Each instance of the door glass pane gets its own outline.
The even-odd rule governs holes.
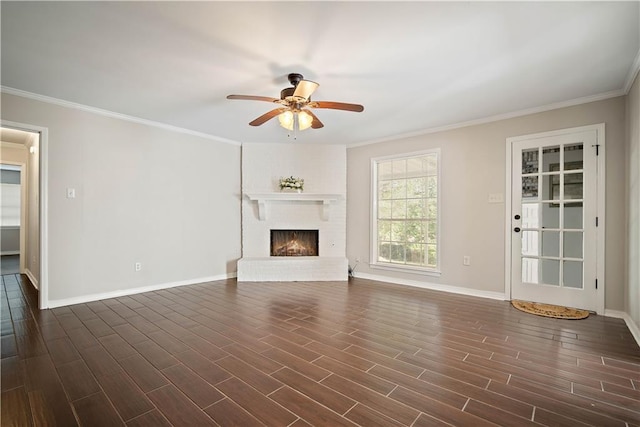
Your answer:
[[[544,284],[553,285],[559,286],[559,271],[560,261],[556,260],[542,259],[541,262],[542,277],[542,281]]]
[[[568,170],[583,169],[583,143],[578,143],[564,146],[564,171]]]
[[[569,173],[564,175],[564,199],[583,199],[583,173]]]
[[[542,194],[542,200],[560,200],[560,184],[560,177],[559,173],[554,175],[543,175]]]
[[[583,232],[564,232],[563,243],[563,247],[564,257],[569,258],[583,258]]]
[[[558,171],[559,169],[558,165],[560,164],[560,146],[555,146],[553,147],[547,147],[543,148],[543,172]]]
[[[522,251],[522,255],[539,256],[539,247],[538,238],[539,232],[535,231],[522,231],[522,241],[521,245]]]
[[[556,229],[560,228],[560,221],[559,216],[560,210],[557,204],[547,203],[542,203],[542,228],[552,229]]]
[[[539,284],[539,277],[538,270],[539,260],[532,258],[526,258],[522,257],[522,282],[526,283]]]
[[[521,216],[522,222],[521,221],[522,227],[520,228],[538,228],[539,226],[538,203],[524,203],[522,206],[522,212]]]
[[[538,150],[536,147],[535,149],[525,150],[522,151],[522,174],[526,174],[538,172]]]
[[[560,252],[559,248],[560,236],[560,231],[542,231],[542,255],[552,257],[559,257]]]
[[[583,263],[578,261],[564,261],[563,266],[563,286],[567,287],[580,289],[583,288]]]
[[[583,202],[574,202],[572,203],[566,203],[564,206],[564,228],[569,229],[583,229]]]
[[[522,199],[538,199],[538,176],[527,176],[522,178]]]
[[[545,195],[543,198],[547,200],[560,200],[560,174],[553,175],[545,175],[543,185],[543,191],[545,191]]]

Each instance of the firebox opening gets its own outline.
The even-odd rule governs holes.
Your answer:
[[[271,230],[271,241],[270,256],[318,256],[318,242],[319,230]]]

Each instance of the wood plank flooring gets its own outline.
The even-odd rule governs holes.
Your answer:
[[[622,320],[592,315],[587,320],[571,321],[536,317],[513,309],[509,303],[354,279],[349,282],[238,283],[234,280],[212,282],[42,311],[37,310],[37,294],[24,275],[2,276],[1,311],[1,426],[263,426],[529,426],[640,426],[640,349]]]

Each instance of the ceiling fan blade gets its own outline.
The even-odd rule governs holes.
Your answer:
[[[317,117],[313,112],[307,109],[306,109],[302,111],[304,111],[310,115],[313,119],[311,126],[311,128],[316,129],[318,129],[324,127],[324,125]]]
[[[297,84],[294,91],[293,96],[295,98],[302,98],[307,101],[309,98],[319,85],[318,83],[312,81],[306,80],[300,80]]]
[[[279,99],[268,97],[261,96],[241,95],[229,95],[228,94],[227,99],[244,100],[253,100],[271,102],[276,102],[280,101]]]
[[[364,109],[363,105],[355,104],[326,101],[315,101],[311,103],[310,102],[309,107],[318,108],[333,109],[349,111],[358,112],[362,112]]]
[[[263,124],[267,121],[277,116],[282,113],[285,109],[279,108],[270,111],[264,114],[250,122],[249,125],[254,126],[258,126]]]

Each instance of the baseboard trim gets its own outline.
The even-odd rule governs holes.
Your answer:
[[[619,318],[624,320],[626,324],[634,338],[637,344],[640,346],[640,330],[639,326],[635,323],[629,314],[625,312],[616,310],[605,310],[604,315],[610,317]]]
[[[383,282],[415,287],[464,295],[499,300],[506,300],[504,292],[497,292],[476,290],[468,288],[456,286],[438,284],[434,283],[419,281],[402,279],[385,276],[375,275],[364,273],[355,273],[353,277]]]
[[[28,277],[34,287],[38,290],[39,290],[39,284],[34,275],[28,268],[24,270],[24,274]]]
[[[229,279],[237,277],[237,272],[226,274],[182,281],[172,282],[148,286],[95,294],[85,295],[77,297],[48,301],[48,308],[54,308],[90,302],[107,299],[114,298],[148,292],[177,287],[204,283]]]

